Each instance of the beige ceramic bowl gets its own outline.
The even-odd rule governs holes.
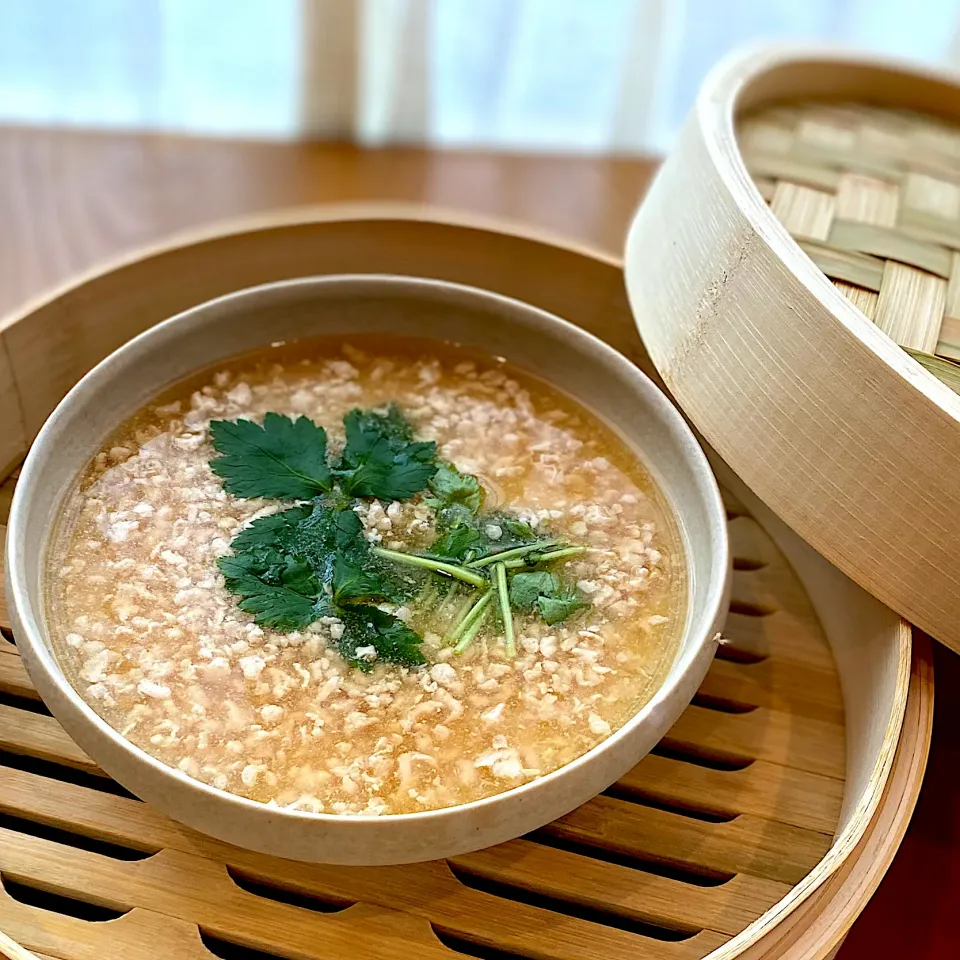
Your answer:
[[[337,276],[286,281],[234,293],[188,311],[145,332],[107,358],[75,386],[43,426],[23,467],[10,516],[7,551],[7,595],[20,652],[40,693],[61,724],[103,769],[132,791],[176,819],[223,840],[260,851],[300,860],[348,864],[387,864],[451,856],[513,838],[559,817],[603,790],[638,762],[675,722],[696,691],[712,659],[727,606],[730,572],[725,516],[715,479],[690,430],[665,397],[633,364],[594,337],[545,312],[498,295],[438,281],[380,276]],[[622,729],[575,761],[542,778],[488,799],[430,812],[379,817],[320,815],[273,808],[214,789],[156,760],[124,739],[89,707],[63,675],[45,629],[44,565],[48,539],[64,498],[104,439],[120,422],[173,383],[214,362],[278,341],[340,333],[387,333],[453,340],[507,359],[565,390],[600,415],[638,451],[680,520],[689,574],[688,607],[680,651],[660,691]]]

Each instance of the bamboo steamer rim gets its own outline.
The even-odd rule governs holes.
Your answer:
[[[850,303],[802,250],[762,197],[738,148],[735,121],[738,113],[750,108],[749,96],[752,83],[783,66],[832,65],[888,70],[907,76],[915,76],[951,86],[954,96],[960,96],[960,74],[921,68],[909,61],[895,58],[877,59],[841,47],[834,50],[788,45],[743,50],[728,56],[710,72],[696,100],[695,109],[705,135],[705,143],[718,172],[732,194],[742,190],[741,209],[756,232],[782,260],[791,261],[791,269],[817,300],[867,348],[929,400],[931,411],[943,410],[960,423],[960,396],[926,370]],[[903,104],[889,104],[909,107],[911,103],[906,99]]]
[[[637,324],[656,368],[694,426],[766,503],[808,542],[866,590],[954,651],[960,652],[960,537],[949,535],[960,512],[960,397],[908,354],[842,295],[772,213],[749,172],[737,142],[736,119],[755,108],[795,100],[856,100],[893,109],[912,109],[960,124],[960,75],[896,59],[870,57],[848,50],[777,44],[748,48],[726,57],[706,78],[680,140],[631,224],[626,252],[627,283]],[[870,393],[898,406],[896,418],[885,410],[904,445],[902,452],[884,435],[866,464],[868,480],[809,465],[822,462],[824,431],[860,423],[862,400]],[[827,387],[843,400],[834,407],[807,392],[802,378],[813,369],[815,348],[790,342],[800,317],[807,338],[829,337],[843,352],[835,367],[850,376],[847,383]],[[739,427],[749,409],[766,418],[789,399],[795,424],[781,431],[778,462],[757,465]],[[765,382],[721,367],[718,342],[729,336],[769,361]],[[723,426],[706,405],[729,399],[734,391],[753,391]],[[662,278],[679,273],[695,292],[684,298]],[[820,504],[797,496],[797,478],[814,483]],[[678,227],[665,216],[672,204],[693,207]],[[889,465],[898,476],[879,478],[871,471]],[[704,210],[724,223],[708,225]],[[876,517],[886,518],[887,531],[877,529]],[[924,451],[920,438],[932,434]],[[654,243],[669,251],[658,255]]]
[[[932,716],[932,683],[929,652],[921,636],[916,639],[913,674],[910,669],[910,626],[900,621],[900,655],[894,711],[888,719],[884,747],[869,780],[871,784],[823,861],[781,900],[739,934],[709,955],[711,960],[770,960],[774,957],[827,958],[837,946],[882,877],[901,840],[916,799],[929,746]],[[583,257],[613,273],[622,271],[622,261],[600,250],[520,225],[455,211],[399,204],[347,204],[295,209],[265,216],[241,218],[198,231],[189,231],[170,240],[119,258],[104,267],[88,271],[0,321],[0,334],[28,321],[36,311],[155,258],[195,246],[304,227],[335,227],[338,222],[408,222],[413,226],[471,230],[508,236],[550,253],[560,251]],[[788,942],[793,953],[780,952]]]
[[[345,221],[409,221],[423,224],[507,234],[518,239],[561,249],[622,270],[623,260],[595,245],[504,217],[492,216],[447,206],[397,201],[357,201],[293,205],[261,213],[224,218],[199,227],[191,227],[173,232],[160,241],[139,246],[105,259],[68,277],[0,316],[0,334],[27,318],[39,309],[92,282],[155,257],[211,242],[271,231]]]

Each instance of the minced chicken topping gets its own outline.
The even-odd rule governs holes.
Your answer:
[[[253,800],[298,810],[352,815],[405,813],[463,803],[506,790],[568,763],[610,735],[650,698],[672,663],[684,613],[683,559],[671,518],[635,457],[596,417],[550,388],[500,363],[445,346],[400,342],[372,347],[359,339],[354,345],[274,351],[228,365],[195,388],[178,390],[133,418],[100,452],[63,518],[51,560],[50,610],[54,636],[69,676],[92,707],[134,744],[193,778]],[[262,420],[268,412],[309,417],[342,446],[345,413],[392,403],[401,408],[421,439],[437,441],[437,455],[480,479],[494,505],[511,511],[533,527],[587,547],[564,564],[564,575],[590,604],[580,615],[552,626],[533,616],[517,620],[516,656],[509,657],[494,619],[461,654],[445,643],[444,629],[457,604],[437,602],[426,612],[400,604],[390,612],[423,635],[421,668],[377,662],[365,673],[338,652],[345,624],[329,615],[289,634],[261,628],[238,605],[217,567],[238,531],[284,505],[232,496],[212,470],[211,420]],[[434,511],[421,496],[404,502],[363,501],[354,505],[369,543],[397,551],[422,551],[436,536]]]

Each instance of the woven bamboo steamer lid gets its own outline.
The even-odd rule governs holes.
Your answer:
[[[731,57],[709,75],[682,134],[631,226],[626,253],[627,284],[636,320],[653,362],[681,406],[706,439],[760,497],[814,547],[867,590],[956,651],[960,646],[960,397],[897,344],[923,352],[926,366],[952,368],[931,355],[960,356],[960,90],[954,76],[832,51],[771,47]]]

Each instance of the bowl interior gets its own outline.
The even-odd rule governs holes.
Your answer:
[[[90,721],[106,727],[68,685],[54,658],[45,626],[43,580],[45,548],[64,498],[104,439],[120,422],[173,383],[210,364],[279,341],[340,334],[391,334],[454,341],[508,360],[568,393],[600,416],[634,448],[660,488],[678,522],[688,569],[688,606],[682,642],[670,672],[655,701],[673,689],[712,637],[725,600],[729,566],[724,512],[714,477],[690,430],[661,392],[631,363],[595,337],[547,313],[508,298],[444,282],[395,277],[351,276],[299,279],[241,291],[200,306],[148,330],[102,362],[72,390],[43,427],[24,466],[11,515],[9,533],[9,595],[21,631],[28,665],[37,662]],[[625,734],[636,718],[614,736]]]

